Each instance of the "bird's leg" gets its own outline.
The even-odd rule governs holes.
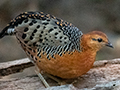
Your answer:
[[[42,82],[45,86],[46,88],[51,87],[49,85],[42,75],[39,71],[38,67],[35,68],[38,70],[35,70],[36,73],[39,77]]]
[[[45,75],[57,82],[59,85],[65,85],[67,83],[63,81],[62,81],[54,76],[51,75],[47,73],[45,73]]]

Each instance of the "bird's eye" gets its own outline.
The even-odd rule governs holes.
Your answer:
[[[99,41],[97,42],[101,42],[104,41],[100,38],[96,39]]]

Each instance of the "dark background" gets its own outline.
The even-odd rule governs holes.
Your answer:
[[[48,13],[67,21],[72,23],[76,26],[84,33],[86,33],[91,31],[95,29],[97,29],[104,32],[108,35],[109,39],[112,43],[114,47],[114,49],[113,49],[106,47],[99,51],[97,55],[97,60],[108,59],[119,58],[120,56],[120,0],[0,0],[0,31],[9,23],[11,19],[12,19],[22,12],[29,11],[43,11],[44,13]],[[0,62],[1,62],[18,59],[25,58],[26,56],[24,52],[21,48],[16,39],[14,36],[7,36],[0,40]]]

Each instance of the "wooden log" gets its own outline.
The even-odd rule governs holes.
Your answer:
[[[58,86],[56,82],[46,77],[45,78],[47,81],[51,86],[50,88],[45,88],[44,86],[39,79],[35,74],[28,76],[17,77],[11,78],[3,78],[6,77],[5,75],[12,74],[23,70],[24,69],[29,67],[33,65],[28,58],[24,58],[26,59],[17,60],[3,63],[0,64],[0,72],[3,72],[0,75],[4,77],[1,78],[0,81],[0,90],[79,90],[77,89],[82,90],[120,90],[120,61],[119,57],[118,59],[109,60],[97,61],[94,63],[94,67],[86,74],[76,79],[66,80],[62,80],[65,81],[69,84],[66,85]],[[74,82],[74,83],[71,82],[75,81]],[[22,73],[21,71],[20,73]],[[27,73],[29,73],[28,71]],[[70,84],[71,83],[73,84]]]

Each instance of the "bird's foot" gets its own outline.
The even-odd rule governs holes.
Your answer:
[[[68,84],[66,82],[61,80],[54,76],[47,73],[45,73],[46,75],[47,76],[55,81],[60,85],[63,85]]]

